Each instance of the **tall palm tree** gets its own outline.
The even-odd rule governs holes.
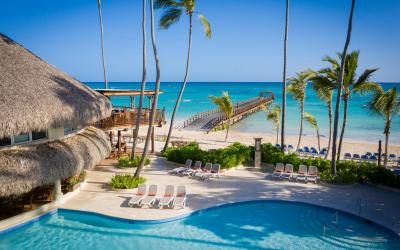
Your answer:
[[[276,142],[278,145],[279,141],[279,135],[280,121],[280,117],[281,109],[279,105],[272,105],[272,107],[271,107],[267,105],[264,110],[266,111],[267,116],[267,120],[272,122],[274,125],[276,129]]]
[[[327,151],[325,155],[326,160],[328,156],[330,151],[332,135],[332,102],[333,90],[335,86],[335,82],[330,79],[322,73],[320,72],[310,79],[313,83],[312,87],[322,101],[326,103],[328,107],[329,130]]]
[[[343,111],[343,120],[337,154],[337,160],[340,160],[341,149],[343,141],[344,134],[347,122],[348,110],[348,104],[351,98],[351,95],[355,93],[364,94],[375,89],[379,87],[379,84],[369,81],[374,72],[379,69],[366,69],[358,78],[356,72],[358,67],[359,51],[353,51],[346,56],[346,62],[345,62],[343,79],[342,88],[343,93],[342,96],[344,106]],[[327,57],[323,60],[330,62],[332,68],[328,68],[321,70],[333,79],[339,79],[340,73],[339,60],[342,60],[343,56],[342,54],[338,54],[338,59]]]
[[[168,147],[175,120],[175,117],[179,107],[182,97],[187,81],[189,69],[191,49],[192,39],[192,24],[193,14],[197,15],[204,29],[207,38],[211,38],[212,33],[211,26],[209,22],[205,17],[205,16],[196,11],[196,0],[181,0],[177,1],[173,0],[156,0],[154,8],[159,9],[166,9],[160,20],[160,27],[163,29],[167,29],[173,24],[178,22],[183,12],[185,12],[189,18],[189,36],[187,56],[186,64],[186,68],[183,82],[175,104],[173,112],[171,118],[169,126],[169,130],[163,151]]]
[[[228,119],[232,117],[234,113],[234,106],[232,102],[231,98],[228,93],[229,92],[224,91],[220,97],[214,96],[209,96],[209,97],[213,102],[213,103],[219,107],[219,109],[223,111]],[[225,142],[227,141],[230,125],[229,121],[228,120],[226,134],[225,138]]]
[[[389,138],[391,123],[393,117],[400,114],[400,97],[397,88],[391,88],[385,92],[381,87],[375,90],[371,100],[367,106],[371,111],[380,115],[385,118],[385,125],[384,129],[385,139],[385,148],[384,167],[388,166],[387,165],[388,151],[388,146]]]
[[[355,4],[355,0],[352,0],[352,4],[351,6],[347,32],[346,39],[344,47],[342,54],[343,55],[340,66],[340,71],[337,92],[337,96],[336,100],[335,111],[333,131],[332,154],[332,159],[331,164],[334,174],[335,176],[336,174],[336,168],[337,146],[337,141],[338,125],[339,119],[340,103],[341,93],[343,85],[343,80],[345,64],[347,52],[351,37],[352,27],[352,22],[354,11]]]
[[[147,44],[146,37],[146,1],[148,0],[143,0],[142,26],[142,38],[143,42],[142,57],[142,61],[143,67],[142,76],[141,89],[139,101],[139,106],[137,111],[137,115],[135,125],[135,127],[133,131],[133,143],[132,148],[131,159],[135,159],[134,158],[136,154],[136,148],[139,130],[140,125],[140,121],[143,107],[143,102],[146,83],[147,70],[146,59],[147,58],[146,51],[146,42]]]
[[[296,72],[296,77],[289,78],[288,81],[289,83],[287,89],[288,92],[291,93],[294,99],[299,101],[300,105],[300,116],[301,114],[299,137],[297,147],[298,148],[300,147],[303,130],[304,107],[304,104],[306,96],[306,90],[308,82],[310,79],[314,74],[312,71],[308,70],[297,73]]]
[[[141,160],[135,174],[136,177],[140,176],[140,174],[143,168],[148,151],[152,132],[154,127],[154,122],[158,103],[158,99],[160,87],[160,65],[158,55],[157,47],[156,47],[154,27],[154,15],[153,0],[150,0],[150,4],[151,26],[151,37],[154,56],[155,61],[156,65],[156,80],[154,97],[151,109],[151,111],[148,130],[144,148],[143,151]]]
[[[320,138],[319,127],[316,118],[314,116],[307,112],[305,112],[304,115],[304,120],[309,124],[316,129],[317,136],[318,142],[318,148],[319,152],[321,150],[320,143]]]
[[[101,38],[101,49],[102,57],[103,73],[104,77],[105,89],[108,89],[108,84],[106,68],[106,63],[104,51],[104,41],[103,24],[102,11],[101,4],[101,0],[98,0],[98,8],[100,24]]]
[[[289,0],[286,0],[286,7],[285,24],[284,45],[284,55],[283,76],[283,82],[282,99],[282,103],[281,132],[281,148],[282,152],[284,150],[285,140],[285,129],[286,109],[286,74],[287,56],[288,32],[289,12]]]

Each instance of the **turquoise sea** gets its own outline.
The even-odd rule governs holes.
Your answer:
[[[215,107],[208,97],[210,95],[221,95],[222,91],[228,91],[234,101],[238,101],[258,96],[261,91],[270,91],[274,92],[276,97],[275,102],[281,104],[282,83],[274,82],[188,82],[177,116],[178,123],[199,112],[215,108]],[[370,113],[364,106],[369,101],[369,96],[352,95],[349,105],[349,111],[348,120],[345,137],[358,140],[371,142],[383,139],[384,119],[379,116]],[[328,132],[328,113],[326,104],[320,101],[309,84],[306,95],[305,111],[309,112],[315,116],[319,124],[322,136],[327,136]],[[244,132],[269,133],[276,133],[271,123],[266,120],[265,114],[261,111],[234,125],[232,130]],[[160,96],[159,103],[159,107],[165,107],[168,116],[170,116],[181,85],[181,82],[162,82],[161,89],[164,93]],[[292,99],[289,93],[287,99],[287,134],[298,135],[300,114],[298,102]],[[400,116],[393,118],[390,139],[390,143],[400,144]],[[110,82],[108,87],[116,89],[140,89],[140,82]],[[113,105],[129,105],[129,98],[118,97],[112,99]],[[88,86],[95,88],[103,88],[105,84],[98,82],[87,82]],[[400,90],[400,84],[392,83],[381,83],[385,89],[396,87]],[[304,134],[311,135],[315,135],[315,130],[306,124]],[[154,89],[154,83],[147,83],[147,90]],[[140,99],[136,98],[136,104]]]

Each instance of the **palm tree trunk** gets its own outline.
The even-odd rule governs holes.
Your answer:
[[[385,129],[384,133],[385,135],[385,150],[384,165],[385,169],[387,167],[388,157],[388,145],[389,141],[390,127],[391,121],[389,116],[387,114]]]
[[[320,143],[320,139],[319,128],[320,127],[316,126],[317,137],[318,141],[318,151],[321,151]]]
[[[336,105],[335,110],[334,122],[333,131],[332,154],[332,159],[331,166],[334,173],[334,175],[336,175],[336,171],[337,141],[338,126],[339,120],[340,105],[341,97],[341,93],[343,86],[343,82],[345,62],[347,56],[347,52],[351,37],[352,25],[352,21],[354,12],[355,0],[352,0],[352,2],[349,19],[346,39],[345,44],[342,55],[340,72],[339,77],[339,82],[338,80],[339,85],[337,89]]]
[[[100,23],[101,39],[101,51],[102,55],[103,73],[104,77],[105,89],[108,89],[108,83],[106,69],[106,64],[104,50],[104,39],[103,26],[103,22],[101,6],[101,0],[98,0],[98,7]]]
[[[344,112],[342,128],[340,138],[337,154],[337,161],[341,160],[340,159],[341,153],[341,151],[343,140],[345,129],[347,123],[348,105],[348,96],[345,95],[344,98]]]
[[[228,125],[226,133],[225,142],[226,142],[228,137],[230,126],[229,122],[228,121]]]
[[[326,160],[329,154],[331,145],[332,131],[332,103],[330,100],[328,103],[328,108],[329,124],[329,133],[328,144],[327,151],[325,157]]]
[[[280,143],[279,142],[279,126],[277,126],[276,129],[276,144]]]
[[[301,115],[300,128],[298,143],[296,148],[298,149],[300,147],[302,136],[303,131],[303,127],[304,111],[304,101],[301,101],[300,106]]]
[[[186,67],[184,79],[181,88],[176,102],[174,108],[171,118],[169,127],[169,131],[167,137],[163,150],[164,152],[166,149],[170,141],[175,120],[175,117],[179,107],[182,97],[187,81],[189,68],[190,62],[191,47],[192,41],[192,14],[193,13],[189,14],[189,25],[190,23],[189,30],[189,36],[188,49]]]
[[[283,76],[283,80],[282,101],[282,108],[281,129],[281,149],[283,152],[285,141],[285,129],[286,109],[286,73],[287,57],[288,31],[289,11],[289,0],[286,0],[286,10],[285,25],[284,46],[284,55]]]
[[[141,89],[139,102],[139,106],[137,111],[137,115],[136,119],[135,128],[133,131],[133,143],[132,148],[131,159],[135,159],[134,158],[136,154],[136,148],[139,130],[140,124],[140,120],[143,107],[144,92],[145,90],[147,72],[146,59],[146,1],[148,0],[143,0],[143,9],[142,30],[143,48],[142,52],[143,56],[143,69],[142,76]]]
[[[160,67],[157,49],[155,41],[154,22],[154,9],[153,0],[150,0],[150,4],[151,24],[151,36],[154,55],[156,66],[156,79],[155,92],[151,111],[148,130],[144,148],[141,160],[135,174],[136,177],[140,176],[140,174],[143,168],[148,151],[150,141],[152,132],[154,126],[154,122],[157,108],[159,92],[160,88]]]

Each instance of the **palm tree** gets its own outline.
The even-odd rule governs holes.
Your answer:
[[[307,112],[305,112],[304,115],[304,120],[308,122],[310,125],[316,129],[318,142],[318,148],[319,152],[321,150],[320,143],[320,139],[319,128],[316,118],[314,116]]]
[[[158,53],[155,40],[154,23],[154,17],[153,0],[150,0],[150,4],[151,26],[151,37],[154,56],[155,61],[156,65],[156,79],[155,90],[150,117],[148,130],[144,148],[143,151],[141,160],[135,174],[136,177],[140,176],[140,174],[143,168],[148,151],[150,141],[152,132],[154,127],[154,122],[158,103],[158,99],[160,87],[160,66],[159,62]]]
[[[371,100],[368,104],[367,107],[373,112],[380,115],[385,118],[385,125],[384,129],[385,139],[385,148],[384,167],[387,167],[388,147],[389,137],[392,118],[395,116],[400,114],[400,98],[397,88],[391,88],[385,92],[381,87],[375,90]]]
[[[132,148],[131,159],[135,159],[134,158],[136,154],[136,148],[138,135],[139,131],[141,115],[143,107],[144,91],[145,91],[146,81],[147,72],[146,57],[147,57],[146,52],[146,1],[148,0],[143,0],[143,4],[142,23],[142,38],[143,42],[142,59],[143,68],[142,75],[141,89],[139,102],[139,106],[137,111],[137,115],[135,124],[135,128],[133,131],[133,143]]]
[[[156,0],[154,8],[159,9],[166,9],[160,20],[160,27],[163,29],[167,29],[173,24],[178,22],[183,12],[183,11],[188,15],[189,19],[189,36],[187,56],[186,67],[184,78],[180,91],[178,95],[170,121],[169,130],[163,151],[167,148],[169,143],[172,132],[173,126],[175,121],[175,117],[179,107],[185,87],[187,82],[190,60],[192,37],[192,23],[193,15],[196,14],[202,24],[207,38],[211,38],[212,33],[210,24],[208,20],[201,14],[195,9],[196,5],[196,0],[181,0],[177,1],[173,0]]]
[[[313,89],[317,94],[321,100],[327,104],[328,108],[329,129],[328,142],[327,151],[325,155],[325,160],[328,157],[330,150],[332,135],[332,102],[333,90],[335,86],[335,83],[330,79],[322,73],[321,72],[310,79],[313,83]]]
[[[312,71],[308,70],[307,71],[303,71],[299,73],[296,73],[297,76],[288,79],[289,83],[287,90],[290,94],[291,93],[294,99],[299,101],[300,105],[300,109],[301,115],[299,137],[297,147],[298,148],[300,147],[303,130],[304,107],[304,104],[306,96],[306,90],[309,79],[315,74]]]
[[[336,174],[336,161],[337,151],[336,153],[337,147],[337,137],[339,117],[340,103],[341,93],[343,86],[343,81],[345,65],[346,58],[347,52],[351,37],[352,25],[353,13],[354,15],[355,0],[352,0],[352,2],[349,19],[347,32],[346,39],[342,55],[344,56],[341,58],[340,71],[338,81],[337,96],[336,100],[335,111],[333,131],[332,154],[332,159],[331,164],[334,174],[335,176]]]
[[[374,72],[379,69],[366,69],[358,78],[356,73],[358,65],[359,51],[354,51],[346,56],[346,60],[344,68],[344,73],[342,87],[343,92],[342,97],[344,105],[343,122],[341,130],[340,139],[337,154],[337,160],[340,160],[341,149],[343,141],[344,134],[347,122],[348,110],[348,104],[351,98],[351,95],[354,93],[364,94],[375,89],[379,87],[379,84],[369,81]],[[334,80],[339,78],[340,72],[339,61],[343,58],[342,54],[338,54],[338,60],[331,57],[326,57],[324,60],[329,62],[331,64],[331,68],[325,69],[321,71],[324,72],[330,77]]]
[[[284,55],[283,76],[283,82],[282,99],[282,103],[281,132],[281,148],[282,152],[284,150],[285,140],[285,129],[286,109],[286,73],[287,57],[288,31],[289,11],[289,0],[286,0],[286,9],[285,24],[284,45]]]
[[[219,108],[219,109],[223,111],[228,119],[230,118],[233,116],[234,112],[234,106],[232,102],[231,98],[228,93],[229,92],[224,91],[221,97],[211,96],[208,97],[214,102],[215,106],[216,104]],[[225,141],[226,142],[227,140],[230,127],[230,125],[229,120],[228,120]]]
[[[274,125],[276,129],[276,142],[278,145],[279,141],[279,134],[280,120],[280,116],[281,110],[279,105],[272,105],[272,107],[266,106],[264,110],[266,111],[267,115],[267,120],[272,122]]]
[[[104,77],[105,89],[109,88],[108,87],[108,83],[106,69],[106,64],[104,50],[104,39],[103,26],[103,22],[101,4],[101,0],[98,0],[98,7],[100,24],[101,38],[101,51],[102,55],[103,73]]]

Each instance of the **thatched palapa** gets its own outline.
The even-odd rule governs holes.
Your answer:
[[[110,116],[112,107],[107,98],[86,86],[80,82],[57,69],[29,51],[5,35],[0,33],[0,138],[27,132],[38,130],[43,130],[51,128],[73,126],[82,126]]]
[[[71,176],[84,169],[90,168],[109,155],[111,149],[106,134],[102,131],[93,127],[89,127],[82,132],[64,139],[51,142],[23,147],[14,150],[0,151],[0,197],[24,194],[37,187],[54,184],[55,180]]]

